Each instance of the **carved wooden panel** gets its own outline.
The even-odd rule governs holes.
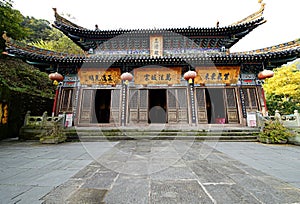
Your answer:
[[[256,89],[252,88],[253,89],[249,89],[250,102],[252,109],[257,109],[257,102],[258,104],[256,94]]]
[[[198,116],[198,123],[208,123],[207,113],[206,108],[206,102],[205,93],[205,89],[201,88],[196,88],[196,108]]]
[[[89,89],[83,89],[82,92],[82,99],[79,123],[91,123],[94,111],[94,104],[95,90]]]
[[[176,109],[168,109],[168,115],[167,113],[168,118],[168,122],[171,123],[176,123],[178,120],[177,113]]]
[[[148,121],[148,90],[142,90],[144,89],[140,90],[139,91],[139,115],[138,117],[139,123],[147,123]]]
[[[72,89],[68,88],[62,88],[61,92],[59,112],[72,112],[73,110],[74,93],[75,92],[73,88]]]
[[[207,123],[208,122],[207,119],[207,115],[206,111],[202,110],[199,111],[198,109],[198,123]]]
[[[234,88],[226,88],[225,91],[226,102],[227,118],[228,123],[237,123],[239,122],[238,115],[237,106],[236,93]]]
[[[167,92],[167,113],[168,123],[176,123],[178,121],[177,108],[176,94],[176,90],[174,89],[168,89]]]
[[[188,119],[187,94],[187,89],[185,88],[171,88],[173,89],[168,89],[167,94],[167,103],[168,109],[167,107],[168,122],[171,123],[188,123]]]
[[[180,89],[176,89],[177,93],[177,97],[178,107],[178,122],[183,123],[188,123],[188,108],[187,104],[188,98],[187,93],[187,89],[183,88],[178,88]]]
[[[227,108],[236,108],[236,101],[235,92],[234,88],[227,88],[226,90],[225,88],[226,94],[225,94],[227,99],[226,102],[227,100]]]
[[[112,90],[111,93],[111,108],[110,123],[112,123],[119,124],[120,122],[120,102],[121,94],[120,96],[121,90],[119,89],[115,89],[117,90]]]
[[[243,88],[244,97],[245,105],[247,112],[250,111],[254,111],[258,110],[258,102],[256,88],[254,87],[249,88],[251,87],[247,88]]]
[[[138,90],[134,89],[130,89],[129,92],[129,100],[128,98],[129,106],[129,123],[137,123],[138,121]]]

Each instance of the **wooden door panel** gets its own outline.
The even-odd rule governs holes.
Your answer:
[[[94,111],[93,112],[94,108],[95,92],[95,90],[91,89],[83,89],[82,92],[82,101],[81,105],[80,118],[79,122],[82,123],[91,123]]]
[[[138,114],[139,112],[138,118],[138,122],[141,123],[148,123],[148,102],[149,104],[148,95],[148,90],[142,90],[144,89],[140,90],[139,91],[139,95],[138,93],[139,99],[139,109]]]
[[[112,90],[111,95],[111,108],[110,119],[110,123],[120,124],[120,118],[121,117],[120,113],[120,109],[121,95],[120,96],[121,90],[119,89],[115,89],[117,90]]]
[[[228,123],[238,123],[239,121],[238,116],[237,105],[236,92],[234,88],[229,88],[225,89],[225,100],[226,104],[227,118]]]
[[[196,88],[196,108],[198,116],[198,123],[208,123],[207,113],[206,106],[205,89],[203,88]]]

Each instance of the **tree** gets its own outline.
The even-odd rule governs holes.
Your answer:
[[[300,61],[297,61],[293,63],[283,66],[274,70],[274,77],[265,80],[265,84],[263,86],[266,93],[267,104],[268,106],[269,112],[272,116],[277,108],[282,114],[291,114],[296,109],[300,109],[300,71],[296,68],[300,65]]]
[[[49,40],[52,38],[50,37],[51,31],[50,22],[46,20],[42,19],[35,19],[37,18],[27,16],[23,18],[23,22],[20,24],[31,32],[29,34],[26,38],[26,42],[36,42],[40,40]]]
[[[20,40],[25,38],[25,37],[29,35],[30,30],[28,28],[24,28],[21,24],[23,21],[23,16],[19,11],[12,8],[13,1],[11,0],[0,0],[0,35],[2,36],[5,30],[6,31],[10,37],[15,38],[13,39]],[[1,36],[0,40],[0,49],[1,53],[4,50],[5,46],[5,41]]]
[[[49,36],[50,40],[38,40],[40,41],[29,43],[32,45],[40,48],[54,51],[59,52],[63,52],[71,54],[84,54],[83,50],[78,46],[71,40],[61,32],[59,30],[55,29],[51,29],[50,32]]]

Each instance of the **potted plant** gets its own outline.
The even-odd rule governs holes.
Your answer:
[[[294,133],[284,126],[283,125],[279,120],[273,120],[275,121],[270,120],[265,122],[265,125],[262,131],[260,132],[259,137],[259,141],[263,143],[273,144],[276,143],[282,144],[287,143],[289,138],[292,138],[296,135]]]

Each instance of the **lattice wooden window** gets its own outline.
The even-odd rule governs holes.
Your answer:
[[[120,90],[114,90],[113,93],[112,97],[113,99],[111,105],[112,103],[112,108],[119,108],[120,102]]]
[[[129,100],[130,108],[133,109],[137,109],[138,107],[138,91],[136,90],[130,90],[130,96]]]
[[[205,96],[204,89],[196,89],[196,94],[197,104],[198,108],[205,108],[206,104],[205,100]]]
[[[73,108],[73,97],[74,89],[62,89],[61,94],[61,98],[59,112],[72,112]]]
[[[232,87],[231,89],[226,89],[227,100],[227,104],[228,108],[236,108],[236,102],[235,95],[235,91]]]
[[[258,108],[258,104],[256,90],[255,88],[243,88],[244,97],[245,107],[248,109],[252,110],[252,109],[256,110]]]

